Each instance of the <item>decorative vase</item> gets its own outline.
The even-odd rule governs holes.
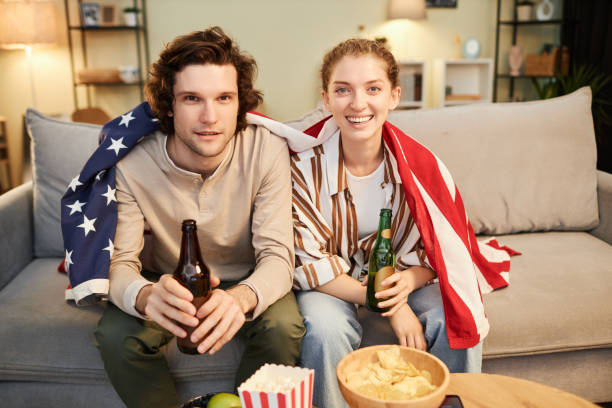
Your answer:
[[[553,15],[554,10],[554,6],[552,2],[549,0],[544,0],[540,3],[539,3],[536,9],[536,14],[537,20],[542,21],[544,21],[551,20]]]
[[[517,13],[517,21],[527,21],[531,19],[531,15],[533,6],[530,4],[525,4],[521,5],[518,5],[516,9]]]
[[[520,76],[520,69],[522,65],[523,61],[522,49],[519,45],[515,45],[510,48],[508,60],[509,60],[510,72],[510,76]]]
[[[136,12],[123,12],[123,16],[125,25],[128,26],[133,27],[137,26],[138,22],[138,17],[137,19],[138,13]]]

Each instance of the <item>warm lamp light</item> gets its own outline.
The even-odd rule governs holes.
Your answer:
[[[0,0],[0,48],[9,49],[17,49],[21,48],[25,49],[29,62],[32,97],[32,104],[36,108],[36,102],[32,69],[31,50],[31,46],[50,45],[57,43],[57,33],[55,7],[54,1],[48,0]]]
[[[425,0],[389,0],[388,17],[390,19],[425,19],[426,15]]]

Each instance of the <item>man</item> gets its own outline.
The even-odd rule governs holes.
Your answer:
[[[236,335],[246,340],[246,349],[235,379],[237,386],[265,362],[296,366],[300,353],[300,343],[305,330],[291,289],[294,264],[289,153],[286,142],[263,127],[246,124],[246,112],[256,107],[262,97],[253,87],[256,62],[242,52],[219,27],[179,37],[169,44],[152,67],[152,79],[147,85],[147,98],[161,130],[144,138],[116,165],[117,225],[109,273],[111,301],[99,323],[95,337],[111,382],[128,407],[178,407],[179,402],[167,363],[158,349],[174,336],[184,337],[186,333],[176,322],[196,327],[190,339],[198,345],[198,352],[213,354]],[[203,258],[212,272],[215,289],[207,302],[197,310],[191,303],[192,294],[170,276],[177,264],[180,248],[181,220],[196,219]],[[142,270],[139,255],[143,247],[145,221],[152,232],[152,274]]]

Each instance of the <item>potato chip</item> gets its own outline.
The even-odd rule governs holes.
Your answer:
[[[431,373],[426,370],[419,370],[411,363],[404,360],[401,356],[400,348],[396,345],[387,349],[376,351],[378,361],[367,365],[360,370],[347,374],[346,383],[354,390],[368,397],[386,400],[404,400],[418,398],[433,392],[437,387],[433,385]]]
[[[426,379],[429,383],[432,383],[432,377],[429,371],[425,370],[421,370],[420,373],[420,375]]]

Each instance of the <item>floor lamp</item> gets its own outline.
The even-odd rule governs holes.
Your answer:
[[[57,43],[57,34],[55,4],[52,0],[0,0],[0,48],[9,49],[24,49],[28,60],[30,84],[32,99],[32,106],[36,109],[36,100],[33,71],[32,56],[32,47],[40,45],[51,45]]]

